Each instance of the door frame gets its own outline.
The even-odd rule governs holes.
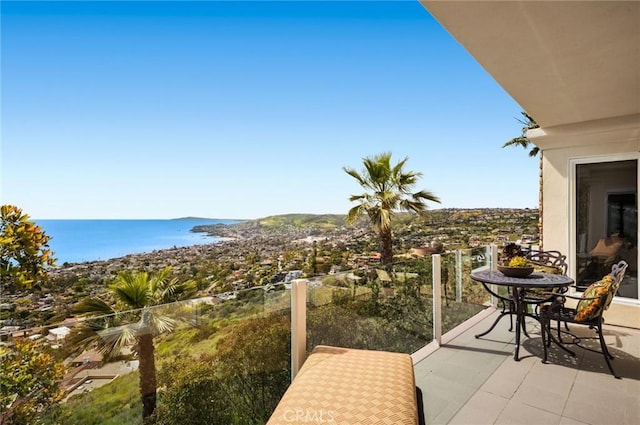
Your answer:
[[[599,155],[569,158],[568,163],[569,204],[568,219],[569,229],[568,227],[569,266],[569,274],[575,280],[577,276],[577,197],[577,165],[622,161],[635,160],[637,172],[636,181],[636,193],[638,193],[638,186],[640,183],[640,152],[631,152],[629,153],[621,153],[606,155]],[[640,305],[640,287],[638,287],[638,298],[634,299],[632,298],[614,297],[613,302],[625,304]],[[636,240],[640,241],[640,226],[638,226]],[[638,257],[640,260],[640,249],[638,249]],[[640,286],[640,278],[637,283]]]

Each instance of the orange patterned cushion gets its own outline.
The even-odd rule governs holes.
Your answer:
[[[575,321],[587,321],[597,316],[601,309],[605,307],[606,299],[604,302],[602,295],[607,294],[609,291],[613,280],[611,276],[607,275],[601,280],[593,283],[583,292],[583,298],[590,298],[597,297],[594,299],[582,299],[577,303]]]
[[[407,354],[378,351],[349,349],[325,346],[317,346],[306,361],[268,421],[267,425],[313,424],[320,423],[345,425],[360,424],[417,425],[418,418],[412,358]]]

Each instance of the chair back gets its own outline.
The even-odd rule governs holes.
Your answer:
[[[568,267],[566,260],[566,256],[558,251],[552,250],[547,251],[531,251],[526,254],[526,258],[534,262],[544,265],[558,268],[562,270],[562,274],[566,275]]]
[[[608,292],[608,296],[606,302],[604,306],[604,310],[608,309],[611,302],[614,296],[617,292],[621,283],[624,278],[625,273],[628,266],[628,262],[622,260],[613,265],[610,275],[613,279],[613,281]]]

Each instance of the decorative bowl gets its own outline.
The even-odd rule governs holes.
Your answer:
[[[498,265],[497,267],[500,272],[504,275],[510,277],[525,277],[529,275],[533,272],[534,268],[533,266],[523,267],[513,267]]]

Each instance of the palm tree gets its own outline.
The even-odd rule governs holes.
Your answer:
[[[348,211],[347,222],[351,224],[366,213],[370,220],[380,239],[381,261],[384,266],[388,268],[391,264],[393,259],[392,246],[392,217],[396,210],[414,212],[418,214],[423,214],[427,207],[425,201],[440,202],[439,198],[429,191],[422,190],[414,193],[410,193],[422,173],[403,170],[408,158],[406,157],[395,165],[391,166],[391,153],[387,152],[370,157],[363,158],[364,170],[360,173],[348,167],[342,167],[345,172],[356,179],[367,192],[359,195],[353,195],[349,198],[351,202],[359,203]]]
[[[536,157],[540,151],[538,147],[533,144],[527,137],[527,131],[532,129],[539,128],[539,126],[535,120],[526,112],[520,112],[525,118],[524,120],[518,119],[518,121],[524,125],[521,136],[511,139],[503,144],[502,148],[514,146],[519,146],[527,150],[531,145],[533,146],[529,152],[529,157]]]
[[[518,146],[527,149],[531,148],[528,155],[533,158],[539,155],[539,205],[538,209],[539,213],[539,221],[538,228],[540,249],[542,249],[543,211],[543,156],[542,151],[529,140],[527,136],[527,132],[532,129],[535,129],[540,127],[537,123],[528,113],[524,111],[520,113],[524,116],[524,120],[518,119],[518,121],[524,125],[521,136],[511,139],[503,144],[503,148],[507,147]]]
[[[196,291],[194,281],[178,282],[177,278],[170,278],[171,268],[166,267],[157,273],[137,272],[124,271],[118,274],[109,289],[116,301],[112,306],[96,296],[82,299],[74,308],[75,313],[92,318],[83,322],[80,339],[87,345],[94,343],[106,358],[120,354],[122,348],[135,344],[139,362],[139,381],[144,421],[152,415],[156,406],[156,377],[154,337],[162,333],[170,331],[175,327],[176,321],[163,313],[161,305],[188,297]]]

